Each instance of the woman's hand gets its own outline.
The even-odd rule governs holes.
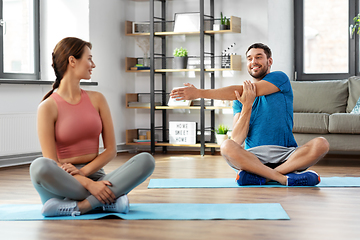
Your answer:
[[[192,100],[198,98],[197,90],[198,90],[194,85],[189,83],[185,83],[184,85],[187,86],[181,88],[173,89],[170,94],[171,97],[176,99],[177,100]]]
[[[82,170],[76,168],[73,164],[69,163],[64,163],[66,164],[62,164],[60,167],[67,172],[73,176],[78,174],[84,176],[86,175],[81,171]]]
[[[93,181],[88,185],[87,190],[101,202],[101,203],[106,204],[110,204],[114,202],[115,202],[116,197],[115,194],[106,186],[112,186],[112,184],[108,181],[105,180],[101,181]]]
[[[76,168],[73,164],[69,163],[65,163],[60,166],[63,170],[67,172],[76,178],[77,178],[80,183],[94,196],[102,203],[105,204],[110,204],[114,202],[115,202],[116,197],[114,193],[106,186],[112,186],[111,182],[105,180],[103,181],[94,181],[86,177],[81,170]]]
[[[237,98],[243,105],[244,106],[252,107],[252,105],[256,97],[256,88],[255,84],[247,80],[245,80],[243,86],[243,91],[241,97],[238,91],[235,91],[235,94]]]

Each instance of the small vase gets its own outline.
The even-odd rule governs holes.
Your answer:
[[[218,31],[220,30],[220,24],[213,24],[213,29],[211,30]]]
[[[148,57],[148,53],[144,53],[143,60],[143,66],[146,67],[150,67],[150,58]]]
[[[222,24],[220,26],[220,30],[228,30],[230,26]]]
[[[173,68],[178,69],[186,69],[187,67],[188,57],[174,57],[174,65],[175,67]]]
[[[228,135],[226,134],[216,134],[216,141],[218,145],[221,145],[227,138],[228,140]]]

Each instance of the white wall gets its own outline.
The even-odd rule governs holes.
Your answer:
[[[149,91],[149,74],[134,74],[125,72],[125,56],[141,57],[142,54],[133,37],[126,37],[124,33],[124,20],[140,21],[149,19],[149,3],[120,0],[108,0],[104,1],[92,0],[45,0],[40,2],[41,20],[41,80],[51,80],[55,78],[51,66],[51,52],[56,43],[62,38],[70,35],[92,41],[94,60],[97,67],[93,72],[92,80],[100,84],[96,87],[83,87],[87,89],[96,90],[101,92],[106,96],[112,113],[115,129],[116,140],[118,144],[125,142],[125,129],[150,126],[150,117],[149,110],[134,110],[125,108],[125,93]],[[255,42],[262,42],[269,45],[272,49],[274,57],[273,70],[281,70],[285,72],[291,77],[293,70],[293,8],[292,1],[284,0],[259,0],[255,1],[245,0],[216,0],[215,5],[215,16],[219,18],[221,10],[227,16],[239,16],[242,20],[242,34],[230,34],[216,35],[216,54],[235,41],[237,45],[234,49],[236,53],[243,56],[248,46]],[[52,87],[45,85],[11,85],[1,84],[0,89],[0,101],[7,104],[0,104],[0,114],[17,113],[35,113],[42,96]],[[216,73],[216,88],[232,84],[240,84],[244,80],[249,78],[246,68],[245,58],[242,58],[242,72],[226,73]],[[195,36],[188,36],[184,37],[170,37],[168,41],[168,54],[171,55],[173,49],[181,44],[189,49],[191,55],[199,55],[199,38]],[[167,18],[172,19],[175,12],[198,11],[199,5],[197,1],[187,0],[183,1],[168,1]],[[184,82],[191,82],[199,87],[199,73],[195,74],[195,78],[189,78],[187,74],[170,74],[168,76],[168,92],[173,87],[180,86]],[[231,113],[224,115],[217,115],[215,124],[222,123],[231,124],[232,120]],[[184,118],[184,113],[173,111],[169,116],[169,120],[178,120]],[[186,115],[186,119],[198,121],[200,116],[197,111]],[[205,86],[209,87],[209,80]],[[160,85],[158,79],[156,86]],[[156,119],[160,119],[159,113]]]
[[[125,72],[125,59],[127,51],[129,47],[127,44],[128,40],[125,36],[125,24],[127,8],[127,1],[110,0],[102,1],[94,0],[90,0],[90,40],[93,45],[92,53],[96,67],[93,72],[92,80],[98,82],[98,86],[96,90],[102,92],[106,97],[110,107],[114,123],[116,139],[118,144],[125,142],[125,130],[131,127],[135,127],[133,123],[135,116],[135,112],[127,110],[125,104],[125,94],[134,90],[134,75]]]
[[[290,80],[294,80],[294,18],[293,1],[283,0],[270,0],[268,6],[268,43],[272,50],[274,61],[272,68],[273,71],[279,70],[285,72],[289,76]]]
[[[40,1],[40,8],[41,14],[40,19],[41,29],[40,33],[41,47],[41,80],[50,80],[52,81],[56,78],[54,72],[51,66],[52,62],[52,51],[57,43],[62,39],[66,37],[77,37],[89,42],[89,0],[59,0],[55,1],[51,0],[46,0],[44,1]]]

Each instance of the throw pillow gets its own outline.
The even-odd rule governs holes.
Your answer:
[[[351,114],[360,114],[360,98],[359,98],[355,106],[351,112]]]

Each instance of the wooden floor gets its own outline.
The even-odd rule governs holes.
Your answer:
[[[131,203],[280,203],[292,220],[216,220],[198,221],[122,220],[115,219],[99,220],[41,221],[0,222],[0,239],[101,239],[218,239],[307,239],[360,239],[360,188],[257,188],[229,189],[147,189],[148,179],[128,195]],[[219,155],[208,155],[202,157],[197,154],[179,154],[156,154],[156,168],[151,178],[222,178],[235,177],[235,173]],[[28,166],[0,169],[0,204],[11,204],[40,203],[40,198],[31,183],[28,172]],[[334,155],[329,155],[312,168],[322,176],[351,176],[360,177],[360,156]],[[104,169],[108,172],[119,166],[134,154],[122,153]]]

